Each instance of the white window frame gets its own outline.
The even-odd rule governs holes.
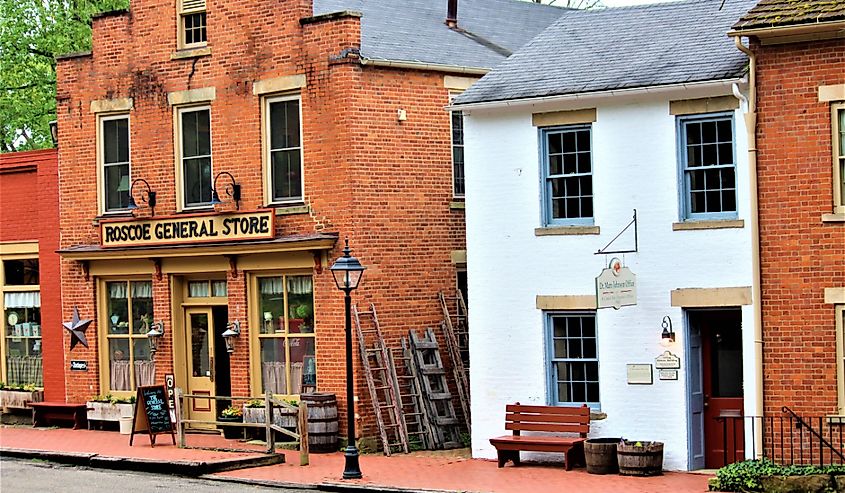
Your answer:
[[[104,135],[104,122],[114,120],[123,119],[127,119],[128,144],[129,160],[127,164],[129,169],[128,173],[130,189],[131,194],[132,172],[132,138],[131,119],[129,113],[117,113],[113,114],[103,114],[97,116],[97,175],[98,183],[97,185],[99,210],[101,215],[120,214],[124,214],[130,210],[127,208],[111,210],[107,210],[106,195],[106,181],[105,146],[103,141]]]
[[[453,118],[456,113],[460,114],[462,122],[461,131],[464,142],[459,146],[465,150],[465,125],[463,112],[459,110],[453,110],[449,112],[450,140],[450,146],[449,150],[450,154],[451,171],[452,177],[451,184],[452,196],[456,199],[465,199],[466,181],[466,155],[464,151],[463,174],[463,192],[459,194],[456,190],[456,178],[455,169],[454,150],[456,146],[454,142],[454,133]],[[450,104],[462,93],[460,92],[451,92],[449,95]]]
[[[576,407],[586,405],[592,409],[597,410],[601,409],[601,389],[600,364],[598,340],[598,317],[595,311],[580,310],[576,311],[544,311],[544,333],[546,344],[546,353],[545,376],[547,383],[547,404],[554,406],[572,406]],[[594,320],[595,342],[595,358],[556,358],[554,352],[554,331],[553,318],[575,318],[590,317]],[[560,401],[557,391],[557,380],[555,376],[555,362],[571,362],[573,361],[595,362],[596,366],[599,400],[594,402],[590,401]],[[585,383],[587,382],[585,372]]]
[[[595,222],[595,171],[593,139],[593,126],[591,122],[584,124],[571,124],[539,128],[540,148],[541,178],[542,226],[592,226]],[[553,134],[574,133],[585,131],[589,132],[590,144],[589,156],[590,168],[589,173],[579,173],[577,167],[575,173],[565,173],[564,165],[561,163],[561,174],[551,175],[548,142],[548,135]],[[561,178],[578,178],[589,175],[591,190],[590,198],[592,210],[592,214],[588,216],[553,218],[554,209],[552,191],[552,179]],[[581,194],[579,189],[579,195],[573,197],[581,198],[586,196]]]
[[[187,206],[184,186],[185,182],[184,171],[184,162],[182,136],[182,113],[207,110],[209,114],[209,146],[211,153],[208,157],[210,161],[210,169],[211,187],[213,190],[214,184],[214,162],[213,155],[214,151],[213,136],[213,124],[211,106],[207,104],[204,105],[176,107],[174,114],[175,122],[174,126],[175,130],[176,172],[177,181],[176,192],[176,202],[179,211],[186,210],[206,210],[213,209],[213,204],[209,203]],[[197,158],[196,155],[191,158]]]
[[[205,0],[178,0],[177,19],[177,45],[178,49],[190,49],[203,47],[207,46],[208,32],[208,26],[207,5]],[[206,33],[206,41],[202,42],[190,43],[185,43],[185,18],[189,15],[206,13],[206,23],[205,27]]]
[[[845,415],[845,304],[838,304],[834,306],[836,337],[837,392],[838,402],[838,415],[842,416]]]
[[[264,97],[262,103],[263,139],[264,187],[265,203],[269,205],[287,205],[304,203],[305,191],[305,173],[302,101],[301,94],[292,94],[272,95]],[[272,103],[296,100],[298,104],[299,115],[300,163],[301,196],[278,200],[274,199],[273,194],[274,183],[273,178],[272,160],[271,135],[270,107]],[[285,149],[274,149],[276,151]]]
[[[845,148],[842,148],[842,133],[845,132],[845,128],[840,127],[840,113],[845,114],[845,102],[831,104],[831,109],[833,164],[833,195],[834,213],[845,214],[845,186],[843,172],[843,166],[845,166]]]

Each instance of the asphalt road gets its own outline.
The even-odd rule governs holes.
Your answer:
[[[142,473],[95,469],[63,465],[39,461],[4,458],[0,462],[0,491],[7,493],[85,492],[134,493],[182,491],[196,493],[215,493],[226,490],[235,490],[246,493],[300,493],[314,490],[273,488],[235,483]]]

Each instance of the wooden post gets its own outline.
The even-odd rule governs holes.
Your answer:
[[[298,421],[298,429],[300,437],[300,465],[303,466],[309,465],[309,447],[308,424],[308,412],[307,403],[301,400],[299,404]]]
[[[186,444],[185,439],[184,425],[181,412],[182,412],[182,393],[181,388],[176,387],[175,392],[175,412],[176,424],[178,440],[178,448],[185,448]]]
[[[271,395],[270,391],[265,391],[265,427],[266,437],[267,453],[270,454],[275,453],[275,440],[274,431],[271,426],[273,422],[273,408],[271,404]]]

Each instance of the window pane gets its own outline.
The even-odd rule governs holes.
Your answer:
[[[227,296],[227,281],[212,281],[212,296],[217,297],[223,297]]]
[[[209,281],[188,281],[188,297],[210,297],[209,286]]]
[[[288,341],[290,348],[290,368],[291,378],[288,393],[293,394],[300,394],[302,391],[302,386],[305,370],[305,363],[308,359],[309,369],[312,373],[308,378],[316,383],[315,345],[315,341],[313,337],[290,337]]]
[[[289,312],[289,331],[292,333],[314,333],[313,314],[313,293],[312,280],[311,276],[288,276],[287,281]]]
[[[112,165],[105,167],[105,202],[107,211],[123,209],[128,207],[130,185],[129,184],[129,164],[122,165]]]
[[[563,155],[550,155],[548,159],[549,167],[549,176],[558,175],[563,173]]]
[[[721,213],[736,211],[734,154],[733,143],[733,127],[731,117],[697,122],[685,122],[683,127],[686,132],[685,156],[683,162],[686,168],[685,191],[689,197],[686,214]]]
[[[262,392],[271,392],[277,394],[289,394],[288,390],[285,351],[285,338],[280,338],[273,337],[269,338],[261,338],[260,345],[262,372]]]
[[[182,119],[182,151],[183,157],[206,156],[211,154],[210,143],[210,115],[208,109],[193,111],[186,111],[181,113]]]
[[[562,153],[562,138],[560,133],[548,133],[547,136],[548,154],[558,154]]]
[[[185,170],[184,174],[185,184],[185,195],[186,205],[193,205],[206,204],[211,201],[211,163],[210,158],[194,158],[185,160]]]
[[[272,153],[273,196],[274,200],[280,200],[292,198],[297,198],[302,196],[302,185],[300,155],[300,149],[277,151]]]
[[[37,294],[32,292],[22,293],[10,293],[5,294],[21,298],[17,306],[7,306],[4,314],[6,353],[6,382],[15,385],[33,385],[43,388],[41,327],[40,322],[40,308],[35,306],[35,299],[23,301],[24,295]]]
[[[190,318],[191,342],[192,368],[193,377],[211,377],[211,372],[209,354],[209,344],[210,330],[208,317],[207,313],[191,313]]]
[[[24,259],[22,260],[4,260],[3,265],[6,285],[39,285],[39,264],[38,259]]]
[[[546,191],[549,220],[592,218],[592,198],[587,196],[592,195],[591,170],[590,137],[591,130],[587,128],[546,132],[545,137],[547,144],[546,153],[544,157],[549,185]],[[579,175],[561,180],[558,176]]]
[[[687,145],[693,145],[701,143],[701,123],[687,123],[685,127],[686,129],[686,141]]]
[[[129,347],[130,339],[126,338],[120,338],[118,339],[109,339],[110,369],[110,389],[118,391],[128,391],[132,390],[132,384],[130,370],[130,354]]]
[[[451,112],[452,134],[452,145],[464,145],[463,134],[463,119],[462,112],[458,111]]]
[[[275,150],[296,147],[300,146],[299,100],[289,100],[270,103],[271,150]]]
[[[129,145],[128,118],[122,118],[118,119],[103,120],[103,155],[105,164],[118,163],[125,163],[129,161]]]
[[[258,282],[259,286],[259,304],[263,322],[260,333],[265,334],[284,333],[284,302],[283,277],[269,277],[267,278],[259,278]]]
[[[115,334],[129,334],[128,300],[127,282],[106,282],[107,300],[107,311],[110,323],[110,333]]]
[[[131,302],[132,306],[132,328],[134,333],[144,335],[148,332],[153,321],[153,310],[152,283],[148,281],[144,282],[131,282],[132,294]]]
[[[460,196],[464,195],[465,191],[464,164],[464,147],[459,145],[453,145],[453,169],[454,189],[454,193],[456,196]]]
[[[205,11],[200,13],[191,14],[183,16],[184,30],[184,43],[187,44],[206,42],[206,15]]]
[[[551,398],[551,402],[567,403],[598,403],[598,371],[597,350],[595,334],[595,317],[591,315],[556,315],[550,318],[552,339],[551,370],[550,378],[553,384],[552,389],[558,393]]]

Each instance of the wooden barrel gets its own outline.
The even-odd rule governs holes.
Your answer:
[[[636,441],[630,441],[622,440],[617,446],[617,455],[620,475],[637,476],[653,476],[662,474],[663,456],[663,450],[664,444],[660,442]]]
[[[617,456],[617,444],[622,440],[619,438],[597,438],[585,440],[584,449],[587,472],[593,474],[615,474],[619,472]]]
[[[338,419],[337,402],[335,394],[319,393],[304,393],[299,398],[308,405],[308,419],[309,449],[313,452],[336,452],[338,448]]]

